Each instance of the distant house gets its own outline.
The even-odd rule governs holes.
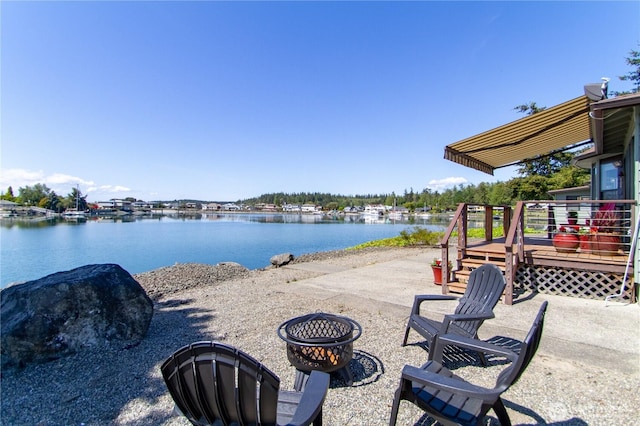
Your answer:
[[[556,200],[586,200],[590,199],[590,185],[586,185],[584,186],[576,187],[553,190],[548,191],[551,196]]]
[[[135,209],[147,209],[152,207],[150,203],[141,200],[137,200],[139,201],[132,202],[132,207]]]
[[[227,211],[237,211],[241,210],[240,206],[234,203],[227,203],[222,205],[222,210]]]
[[[322,210],[321,209],[321,207],[313,204],[303,204],[301,208],[301,211],[304,213],[311,213]]]
[[[0,208],[3,209],[10,209],[14,208],[18,206],[18,204],[14,202],[6,200],[0,200]]]
[[[16,203],[11,201],[5,200],[0,200],[0,217],[9,217],[14,215],[15,212],[15,208],[19,205]]]
[[[112,210],[133,211],[133,204],[131,201],[122,199],[111,199],[107,201],[99,201],[95,203],[99,210]]]
[[[263,204],[262,210],[265,211],[277,211],[278,209],[277,205],[273,204]]]
[[[585,186],[566,188],[548,191],[552,198],[559,201],[572,200],[570,201],[580,200],[584,200],[586,201],[590,199],[590,185],[585,185]],[[582,221],[590,217],[591,213],[591,209],[590,204],[586,203],[583,207],[579,204],[568,204],[565,208],[556,208],[556,217],[557,225],[561,225],[568,222],[568,212],[577,212],[579,220]]]
[[[301,208],[299,205],[295,204],[283,204],[282,206],[282,210],[286,212],[301,212]]]
[[[99,201],[94,204],[96,204],[98,209],[114,209],[116,208],[116,204],[114,200],[110,200],[108,201]]]
[[[477,205],[479,206],[470,206],[468,210],[469,213],[484,213],[485,211],[485,207],[483,206]]]
[[[202,210],[207,210],[218,211],[222,209],[222,206],[218,203],[208,203],[202,205]]]

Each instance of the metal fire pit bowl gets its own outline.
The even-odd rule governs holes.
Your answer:
[[[307,372],[318,370],[329,373],[346,367],[352,359],[353,353],[353,342],[360,337],[362,330],[360,325],[355,321],[349,318],[325,313],[315,313],[289,319],[278,327],[278,336],[287,343],[287,358],[296,369]]]

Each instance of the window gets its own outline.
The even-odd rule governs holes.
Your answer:
[[[622,197],[622,184],[621,180],[622,172],[622,161],[619,159],[609,159],[605,161],[600,162],[600,183],[601,199],[618,199]]]

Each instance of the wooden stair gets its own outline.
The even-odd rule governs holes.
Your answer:
[[[471,271],[488,262],[496,265],[504,273],[506,268],[505,255],[504,251],[491,250],[486,247],[481,247],[477,248],[467,248],[465,251],[459,250],[458,257],[458,269],[453,272],[453,280],[447,283],[449,291],[461,294],[465,292],[467,284]]]

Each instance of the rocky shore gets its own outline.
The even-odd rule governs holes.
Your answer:
[[[283,389],[292,389],[295,374],[286,357],[284,344],[275,333],[278,325],[291,317],[319,311],[348,316],[361,323],[364,333],[356,343],[352,369],[355,383],[349,388],[338,378],[333,378],[324,407],[324,425],[383,425],[388,423],[393,394],[404,364],[421,365],[426,359],[426,351],[418,344],[399,347],[409,308],[383,309],[349,297],[316,298],[293,291],[299,282],[319,276],[312,266],[321,264],[326,268],[344,269],[358,268],[418,254],[437,257],[439,251],[431,248],[406,249],[384,248],[311,254],[294,259],[294,267],[249,270],[233,262],[217,265],[179,264],[134,276],[154,301],[154,315],[147,337],[137,345],[124,345],[115,342],[105,347],[94,347],[64,358],[3,373],[0,423],[10,425],[188,425],[186,419],[172,413],[173,404],[160,375],[159,366],[170,354],[183,345],[200,340],[220,340],[246,351],[261,361],[281,378]],[[603,424],[636,425],[638,400],[638,375],[614,375],[603,367],[572,362],[545,354],[538,354],[518,385],[506,392],[507,408],[515,424],[594,425]],[[465,359],[455,366],[456,373],[479,384],[491,386],[503,366],[498,364],[485,368],[473,360]],[[412,405],[402,403],[398,425],[427,425],[433,423]]]
[[[218,283],[230,280],[247,278],[253,275],[259,276],[261,272],[274,268],[270,266],[252,271],[235,262],[225,262],[215,265],[210,265],[191,263],[174,265],[135,275],[134,277],[143,287],[151,299],[157,299],[164,295],[175,293],[185,290],[214,285]],[[356,250],[338,250],[305,254],[293,258],[291,264],[323,261],[348,257],[361,257],[365,254],[390,252],[394,250],[386,248],[367,248]]]

